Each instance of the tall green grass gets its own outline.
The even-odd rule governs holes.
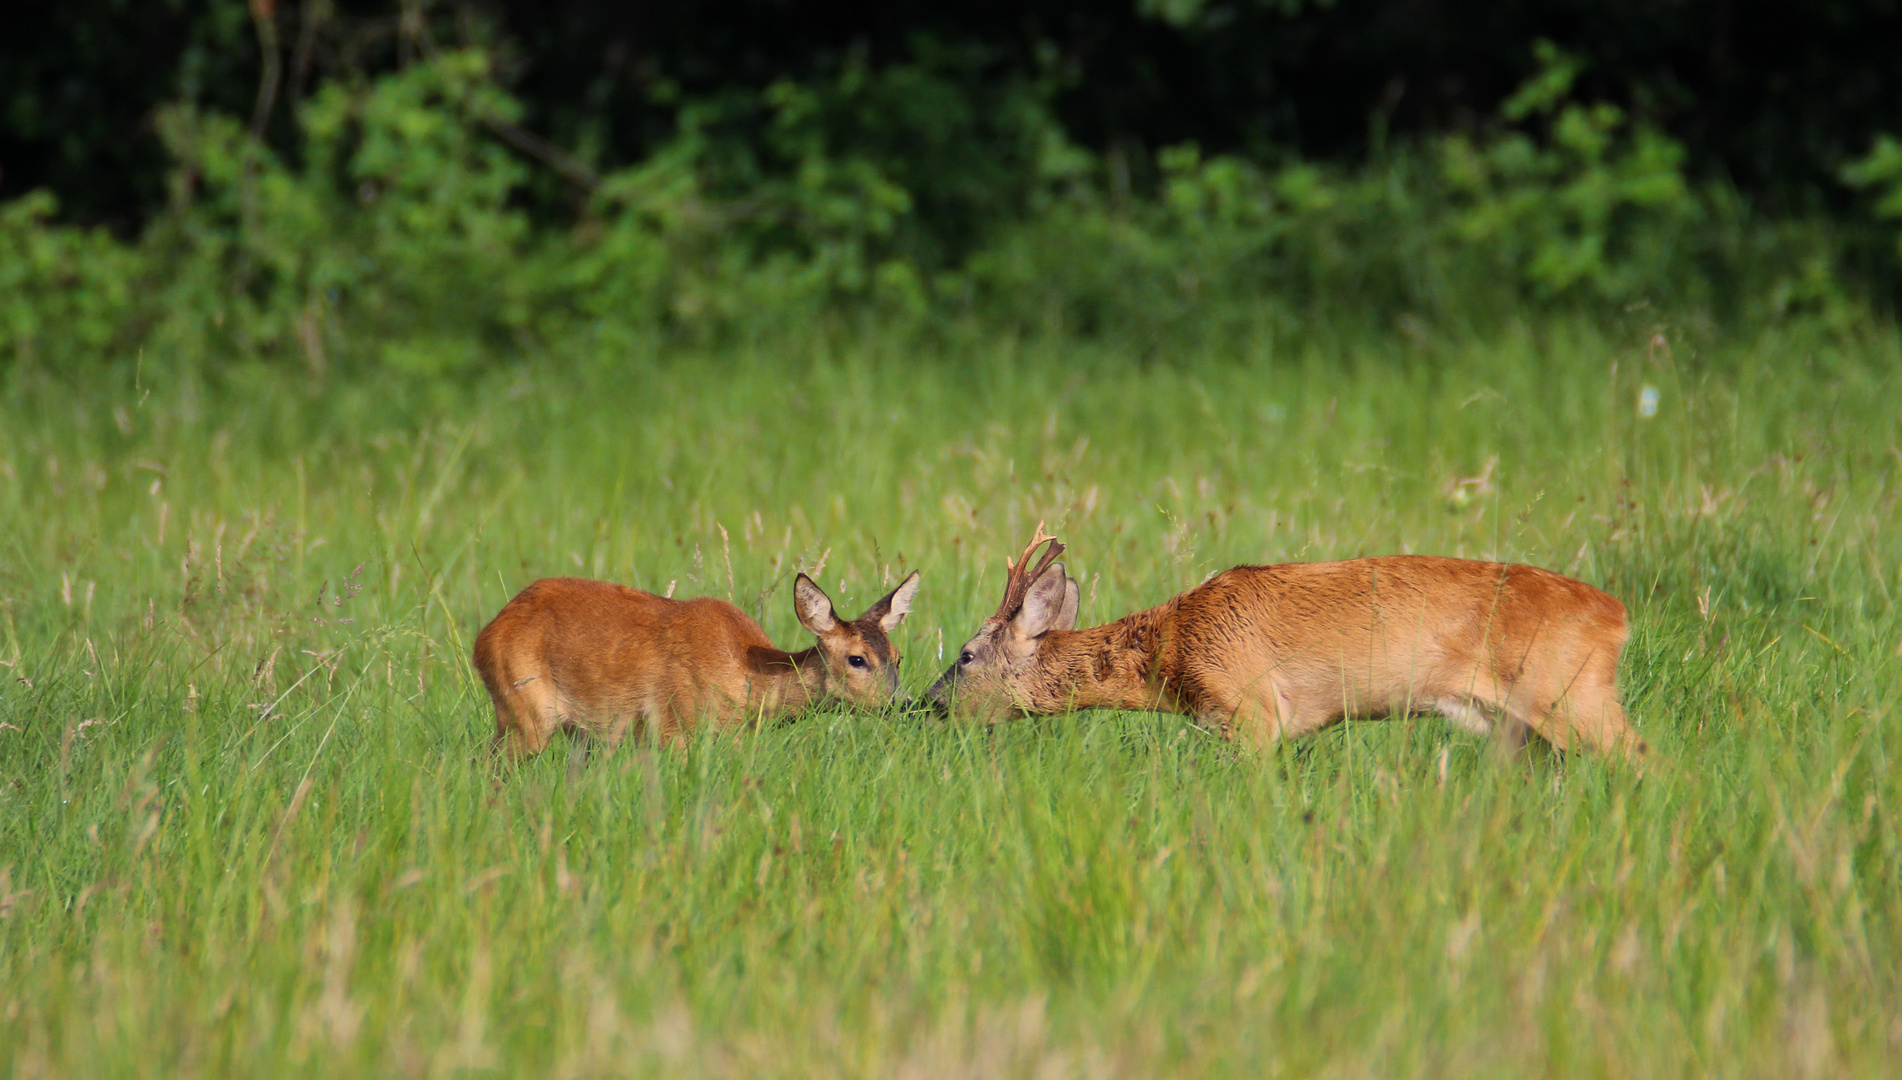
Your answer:
[[[215,388],[145,370],[86,388],[16,371],[0,408],[0,978],[0,1057],[12,1075],[1478,1076],[1882,1076],[1902,1052],[1898,798],[1902,451],[1897,338],[1713,341],[1552,325],[1492,337],[1286,353],[1240,347],[1149,366],[1114,347],[1003,339],[936,344],[865,336],[526,363],[460,389],[235,376]],[[1643,776],[1535,749],[1512,759],[1434,719],[1348,724],[1261,755],[1215,741],[1175,717],[1087,713],[982,730],[822,711],[764,731],[711,733],[680,749],[624,748],[571,776],[557,751],[494,783],[482,757],[492,719],[465,660],[472,632],[529,579],[567,572],[734,599],[784,644],[799,640],[786,582],[805,566],[852,609],[916,566],[926,587],[900,638],[909,686],[922,686],[995,600],[1001,565],[1042,518],[1067,541],[1090,622],[1156,602],[1233,563],[1415,551],[1533,561],[1603,585],[1630,604],[1635,628],[1622,679],[1654,760]]]

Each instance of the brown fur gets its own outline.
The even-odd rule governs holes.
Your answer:
[[[996,720],[1013,713],[1053,713],[1091,707],[1177,711],[1260,744],[1317,730],[1348,716],[1375,718],[1436,710],[1466,730],[1537,734],[1561,750],[1576,746],[1629,757],[1647,749],[1625,717],[1615,681],[1618,658],[1628,635],[1625,606],[1599,589],[1535,567],[1424,556],[1391,556],[1334,562],[1232,568],[1162,605],[1092,629],[1074,631],[1061,624],[1075,586],[1058,563],[1029,587],[1019,611],[990,618],[928,694],[956,714]]]
[[[540,752],[557,729],[618,744],[632,727],[662,742],[681,737],[698,721],[729,725],[778,718],[827,699],[873,709],[891,702],[898,687],[899,653],[887,635],[905,618],[918,582],[915,573],[853,623],[836,619],[824,594],[802,573],[795,586],[795,607],[803,623],[818,636],[816,645],[793,654],[775,647],[756,623],[733,605],[713,598],[674,600],[612,583],[570,578],[542,579],[522,590],[476,637],[473,660],[497,711],[494,748],[516,762]]]

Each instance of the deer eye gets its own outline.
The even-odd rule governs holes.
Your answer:
[[[961,666],[968,665],[973,662],[975,658],[974,654],[969,651],[963,651],[958,659]]]
[[[868,665],[866,659],[861,655],[854,654],[847,657],[848,663],[855,668],[864,668]]]

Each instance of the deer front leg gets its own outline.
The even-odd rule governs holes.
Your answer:
[[[1266,749],[1287,736],[1301,733],[1323,725],[1326,718],[1307,715],[1314,710],[1303,710],[1285,688],[1269,673],[1243,684],[1220,677],[1205,679],[1196,694],[1195,716],[1202,725],[1218,731],[1227,739],[1240,739],[1260,749]]]

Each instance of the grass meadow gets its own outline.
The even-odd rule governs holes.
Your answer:
[[[1420,333],[1383,344],[1216,347],[1161,363],[1111,344],[860,336],[646,348],[528,363],[457,388],[234,371],[212,385],[149,359],[118,377],[78,380],[14,371],[0,392],[0,1060],[12,1077],[194,1076],[1879,1077],[1902,1061],[1902,781],[1902,613],[1902,350],[1896,335],[1708,337],[1667,328],[1613,332],[1555,322],[1463,342]],[[805,567],[853,614],[912,567],[925,574],[917,610],[898,634],[909,689],[921,690],[996,601],[1003,565],[1041,518],[1068,543],[1089,625],[1153,604],[1233,564],[1422,551],[1538,563],[1610,589],[1633,613],[1621,682],[1653,758],[1644,775],[1535,747],[1513,758],[1435,718],[1347,724],[1263,754],[1221,743],[1174,716],[1086,713],[982,729],[824,710],[766,730],[710,733],[681,748],[625,747],[570,775],[563,744],[495,784],[483,758],[493,719],[466,657],[475,630],[534,577],[575,573],[737,602],[781,644],[801,647],[789,581]]]

